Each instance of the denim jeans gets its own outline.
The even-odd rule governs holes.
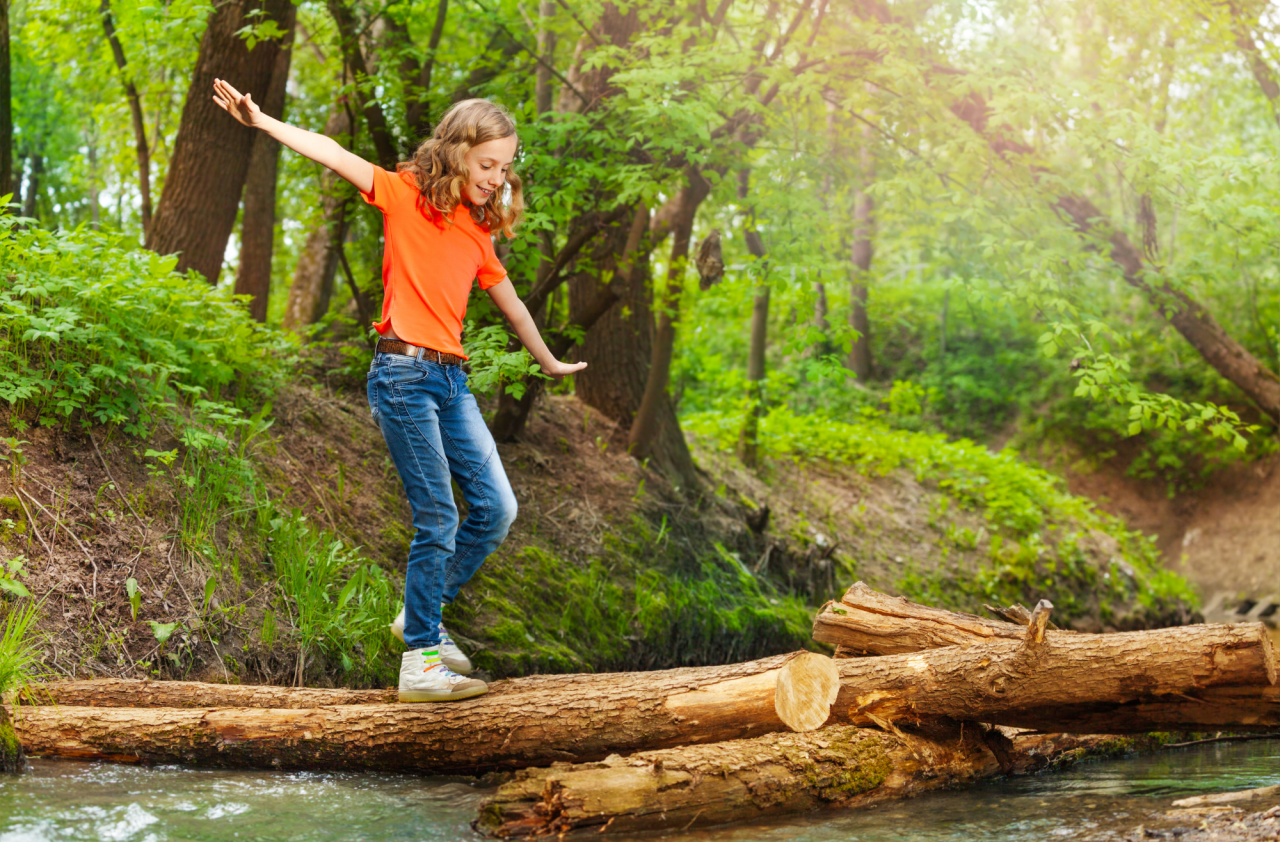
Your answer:
[[[491,435],[468,388],[466,373],[458,366],[447,366],[402,355],[377,353],[368,374],[367,393],[372,415],[381,430],[411,506],[415,533],[410,544],[405,586],[405,643],[411,650],[438,646],[441,603],[451,601],[484,561],[504,540],[517,513],[517,503]],[[450,479],[456,480],[468,505],[468,514],[460,527]]]

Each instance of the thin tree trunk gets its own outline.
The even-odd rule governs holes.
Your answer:
[[[291,0],[230,0],[214,9],[203,36],[184,107],[164,187],[147,240],[147,248],[161,254],[179,254],[178,271],[197,270],[209,283],[217,283],[238,209],[257,131],[239,124],[214,103],[211,93],[215,77],[225,79],[241,90],[263,95],[268,88],[280,46],[273,40],[260,41],[252,51],[238,32],[245,26],[269,20],[285,22]],[[264,11],[265,18],[254,13]]]
[[[830,334],[828,297],[825,283],[820,280],[814,282],[815,303],[812,325],[822,334],[823,338],[814,344],[809,350],[810,355],[814,357],[823,357],[832,353],[832,348],[830,340],[826,338]]]
[[[259,132],[255,140],[245,186],[241,224],[240,261],[234,290],[236,294],[251,296],[250,314],[258,322],[266,322],[271,282],[276,220],[277,175],[281,144],[263,132]],[[285,11],[284,34],[269,84],[260,106],[265,114],[283,120],[296,20],[296,8],[291,3]]]
[[[9,0],[0,0],[0,197],[16,192],[14,184],[13,147],[12,80],[10,42]]]
[[[353,192],[347,182],[325,168],[319,178],[322,210],[321,219],[308,236],[296,265],[282,322],[286,330],[301,332],[324,316],[327,311],[339,263],[338,245],[345,236],[347,227],[346,204]],[[334,138],[349,136],[352,128],[347,110],[338,103],[329,114],[324,131],[325,135]]]
[[[1231,16],[1233,33],[1238,47],[1242,52],[1261,91],[1268,100],[1275,121],[1280,127],[1280,82],[1275,71],[1267,62],[1252,33],[1252,24],[1245,18],[1238,2],[1230,2],[1227,7]]]
[[[662,421],[661,406],[669,404],[667,392],[679,313],[680,300],[692,236],[692,229],[697,210],[710,191],[710,182],[692,167],[686,170],[687,186],[682,189],[679,207],[672,229],[672,241],[666,285],[662,295],[645,389],[629,434],[629,450],[635,458],[643,460],[657,454],[657,444]],[[692,482],[693,476],[677,477],[685,484]]]
[[[554,0],[542,0],[539,4],[539,26],[537,47],[541,60],[536,71],[535,94],[535,105],[539,116],[548,113],[551,109],[553,94],[553,77],[550,69],[554,66],[554,54],[556,46],[556,34],[549,28],[557,9]]]
[[[338,30],[342,55],[356,82],[354,98],[365,117],[380,165],[387,169],[393,169],[399,157],[397,153],[394,140],[384,113],[379,104],[365,92],[360,89],[371,77],[359,39],[359,29],[352,10],[345,0],[328,0],[327,6]]]
[[[848,367],[855,375],[859,383],[865,384],[870,380],[872,368],[869,319],[867,309],[868,292],[867,281],[873,257],[874,215],[874,201],[867,191],[875,177],[872,144],[874,136],[870,127],[864,124],[859,152],[860,168],[860,181],[854,196],[854,229],[851,250],[851,303],[849,325],[856,334],[849,354]]]
[[[448,0],[438,0],[434,25],[428,41],[426,58],[417,72],[414,81],[416,89],[406,111],[406,120],[412,136],[411,141],[425,139],[430,133],[431,128],[430,115],[430,91],[436,55],[447,19]]]
[[[30,170],[27,176],[27,182],[22,213],[24,217],[35,219],[38,211],[37,203],[40,193],[40,181],[44,168],[44,156],[39,153],[33,153],[29,159],[31,163]]]
[[[138,90],[128,71],[128,65],[122,45],[115,29],[109,0],[102,0],[100,10],[104,31],[110,46],[123,85],[130,110],[138,167],[142,229],[144,241],[150,234],[153,213],[151,193],[150,158],[143,108]]]
[[[755,226],[754,207],[746,203],[749,195],[749,170],[740,171],[739,196],[746,209],[747,221],[744,227],[744,240],[763,276],[753,299],[747,372],[749,404],[739,440],[739,457],[746,466],[753,469],[759,465],[758,442],[759,420],[763,410],[767,341],[768,317],[770,290],[767,280],[768,270],[764,263],[766,254],[764,245]]]

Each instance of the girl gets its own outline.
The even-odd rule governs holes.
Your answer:
[[[522,212],[521,181],[510,169],[518,148],[514,121],[502,107],[478,98],[453,105],[412,158],[391,173],[347,151],[330,138],[285,124],[262,113],[255,103],[223,80],[215,80],[213,100],[242,124],[262,130],[291,149],[327,167],[354,185],[384,216],[384,300],[379,340],[368,378],[368,398],[410,502],[416,532],[410,546],[405,588],[405,609],[393,625],[408,647],[402,658],[398,699],[411,702],[463,699],[486,693],[486,683],[465,677],[472,667],[441,625],[441,602],[450,602],[483,562],[503,541],[516,514],[516,500],[460,364],[467,359],[460,341],[467,300],[474,279],[491,297],[546,374],[559,378],[584,368],[587,363],[565,364],[553,358],[494,252],[489,232],[500,229],[509,238]],[[449,478],[458,482],[470,509],[460,527]]]

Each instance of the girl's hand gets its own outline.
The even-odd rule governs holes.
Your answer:
[[[215,79],[213,100],[220,107],[242,124],[249,127],[255,127],[262,121],[263,115],[257,104],[252,101],[250,94],[241,94],[225,80]]]
[[[588,367],[586,362],[581,362],[569,364],[557,360],[550,365],[543,368],[544,373],[556,379],[559,379]]]

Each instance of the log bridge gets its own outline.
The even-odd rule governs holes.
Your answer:
[[[852,658],[796,653],[739,664],[638,673],[538,676],[495,682],[485,697],[448,704],[397,704],[394,691],[358,691],[112,680],[55,682],[30,689],[11,711],[22,745],[32,755],[115,761],[253,768],[388,771],[463,774],[520,770],[487,801],[475,826],[496,837],[688,827],[791,813],[829,805],[856,806],[1015,769],[1044,748],[1042,733],[1119,734],[1167,730],[1280,730],[1275,658],[1264,625],[1204,625],[1106,635],[1081,634],[1051,629],[1047,601],[1031,612],[1001,614],[1026,622],[996,622],[885,597],[859,583],[816,615],[814,637]],[[1053,754],[1080,748],[1079,739],[1056,742]]]

